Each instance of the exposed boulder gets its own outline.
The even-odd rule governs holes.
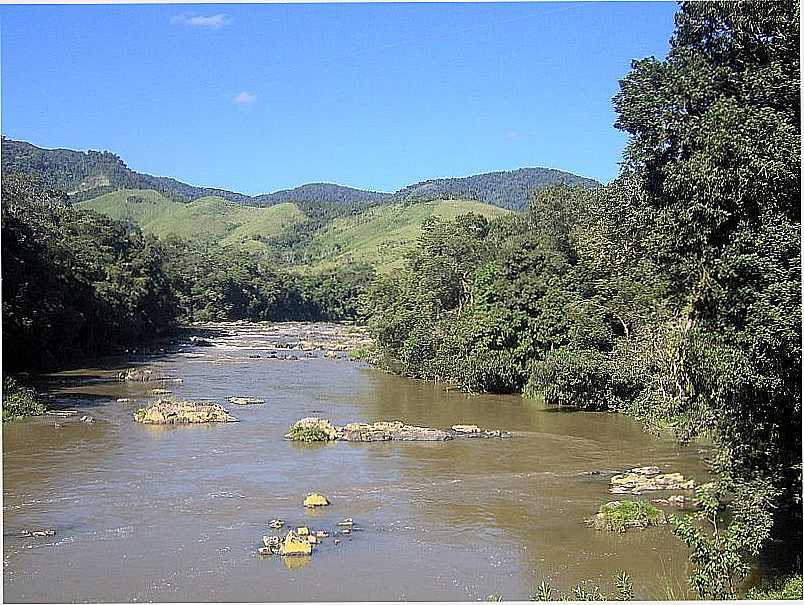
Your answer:
[[[462,425],[454,425],[451,427],[453,431],[469,435],[473,434],[477,434],[481,432],[481,429],[476,425]]]
[[[289,531],[284,540],[280,548],[279,554],[283,556],[308,556],[312,554],[313,545],[304,537],[297,535],[294,531]]]
[[[21,536],[26,537],[47,537],[54,536],[56,532],[54,529],[45,529],[41,530],[22,530]]]
[[[633,494],[638,495],[646,491],[683,490],[690,490],[695,488],[695,482],[691,479],[686,479],[681,473],[670,473],[662,474],[657,467],[639,467],[622,474],[611,477],[610,482],[610,492],[617,494]]]
[[[227,412],[221,405],[211,402],[173,401],[160,399],[152,405],[139,409],[134,413],[134,417],[137,422],[148,424],[176,424],[222,422],[232,422],[238,420]]]
[[[305,507],[312,508],[330,505],[330,501],[324,496],[320,494],[316,493],[311,493],[304,499],[303,504]]]
[[[264,404],[265,400],[253,397],[234,396],[227,398],[229,402],[236,405],[247,405]]]
[[[368,442],[377,441],[444,441],[454,438],[449,432],[438,429],[408,425],[397,421],[395,422],[377,422],[372,424],[360,423],[350,423],[341,428],[339,438],[346,441]]]
[[[117,376],[118,380],[138,382],[159,381],[169,380],[170,378],[167,374],[160,370],[144,367],[135,367],[119,372]]]
[[[512,436],[509,432],[494,430],[484,430],[474,425],[456,425],[448,430],[410,425],[397,421],[381,421],[373,423],[349,423],[343,426],[334,426],[330,421],[316,417],[308,417],[296,422],[284,438],[299,441],[325,441],[338,440],[356,442],[395,441],[445,441],[457,438],[503,438]]]
[[[651,501],[655,504],[668,506],[672,506],[680,508],[690,508],[694,506],[690,499],[683,495],[672,495],[665,499],[655,499]]]

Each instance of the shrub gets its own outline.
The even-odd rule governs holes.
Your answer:
[[[531,368],[531,374],[524,391],[525,397],[533,397],[543,393],[545,404],[567,406],[599,411],[623,409],[644,387],[638,373],[627,362],[595,350],[563,348],[550,353],[544,360],[534,363]]]
[[[595,529],[623,532],[630,528],[643,528],[660,525],[667,522],[663,512],[649,503],[642,501],[623,500],[608,503],[601,506],[598,513],[590,520]]]
[[[6,376],[3,380],[2,399],[2,421],[8,421],[27,416],[40,415],[44,413],[46,408],[37,398],[33,390],[20,385],[12,378]]]
[[[328,421],[317,418],[307,418],[297,421],[285,436],[286,438],[294,441],[311,442],[325,442],[334,439],[336,435],[336,431],[332,424]]]
[[[795,575],[785,579],[781,579],[777,578],[764,583],[760,586],[752,588],[747,595],[747,599],[758,600],[800,600],[804,597],[803,592],[802,579],[802,575]]]

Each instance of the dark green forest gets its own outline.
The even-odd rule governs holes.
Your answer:
[[[713,443],[707,462],[717,480],[711,489],[698,491],[699,513],[673,521],[673,533],[690,548],[690,584],[702,598],[733,598],[752,565],[766,566],[776,573],[801,573],[801,243],[799,2],[784,0],[773,2],[681,2],[668,58],[635,60],[613,99],[617,128],[629,136],[618,178],[606,185],[541,169],[427,181],[388,195],[314,183],[304,196],[282,191],[259,200],[260,205],[294,200],[308,217],[271,242],[278,250],[302,248],[316,226],[387,200],[464,196],[523,211],[492,220],[471,213],[450,221],[429,219],[403,270],[383,277],[367,266],[354,265],[312,275],[291,271],[282,261],[194,242],[144,236],[138,228],[74,206],[68,193],[98,174],[90,165],[103,164],[115,178],[94,188],[132,186],[163,189],[139,182],[116,156],[94,152],[83,155],[86,169],[45,161],[33,150],[8,164],[3,141],[2,268],[4,371],[40,369],[168,334],[185,321],[359,319],[368,322],[376,344],[370,360],[388,371],[449,384],[470,392],[520,393],[554,406],[631,415],[656,433],[672,433],[683,445],[702,440]]]
[[[470,391],[517,392],[544,399],[550,405],[629,413],[657,432],[672,431],[683,444],[705,437],[716,445],[708,462],[717,479],[715,490],[698,494],[703,526],[688,518],[675,524],[673,532],[691,548],[691,584],[703,598],[735,597],[737,584],[755,558],[780,566],[779,556],[801,573],[801,433],[800,80],[798,2],[764,3],[682,3],[667,60],[649,58],[634,62],[615,99],[616,127],[630,135],[619,178],[596,190],[559,186],[540,192],[524,214],[487,221],[479,217],[429,223],[401,275],[375,281],[363,303],[378,344],[377,362],[407,376],[450,382]]]
[[[209,195],[214,195],[239,203],[249,200],[249,196],[221,189],[197,187],[166,177],[159,177],[136,172],[127,167],[120,157],[108,151],[91,151],[83,152],[65,149],[42,149],[22,141],[15,141],[2,137],[2,168],[4,173],[20,173],[29,174],[48,184],[49,187],[60,189],[68,193],[72,202],[76,202],[119,189],[154,189],[177,201],[187,201]]]

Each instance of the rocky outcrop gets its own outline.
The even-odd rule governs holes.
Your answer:
[[[382,422],[369,423],[351,423],[339,428],[338,439],[346,441],[357,442],[392,441],[445,441],[453,438],[453,435],[446,431],[438,429],[408,425],[401,422]]]
[[[238,420],[219,404],[208,402],[200,402],[159,400],[153,404],[137,410],[134,414],[135,421],[147,424],[186,424],[220,422],[232,422]]]
[[[171,378],[167,374],[160,370],[142,367],[135,367],[119,372],[117,376],[118,380],[139,382],[160,381],[168,380]]]
[[[341,426],[334,426],[330,421],[316,417],[309,417],[296,422],[285,436],[286,439],[301,441],[332,441],[336,440],[356,442],[399,441],[445,441],[457,438],[499,438],[512,436],[508,432],[496,430],[484,430],[474,425],[455,425],[448,430],[410,425],[397,421],[383,421],[372,423],[351,423]]]
[[[610,492],[616,494],[631,494],[638,495],[647,491],[684,490],[692,490],[695,486],[694,480],[685,478],[681,473],[661,473],[660,467],[649,466],[634,468],[623,474],[613,476],[610,480]]]
[[[229,403],[237,405],[249,405],[264,404],[265,400],[253,397],[234,396],[228,398]]]

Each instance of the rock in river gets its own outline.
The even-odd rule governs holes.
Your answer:
[[[227,398],[229,402],[236,405],[245,405],[264,404],[265,400],[253,397],[237,396]]]
[[[176,424],[195,423],[228,422],[238,421],[237,419],[229,414],[227,410],[220,405],[212,402],[173,401],[167,400],[159,400],[152,405],[139,409],[134,413],[134,417],[137,422],[149,424]]]
[[[119,373],[118,372],[117,379],[125,381],[145,382],[152,381],[161,381],[168,380],[170,377],[165,373],[159,370],[141,367],[134,368],[130,368]]]
[[[367,442],[376,441],[444,441],[454,438],[449,432],[438,429],[409,425],[396,421],[390,422],[377,422],[372,424],[360,423],[350,423],[344,426],[340,431],[339,439],[347,441]]]
[[[289,531],[281,545],[279,554],[283,556],[298,556],[311,555],[313,546],[307,539],[297,535],[294,531]]]
[[[637,495],[647,491],[682,490],[690,490],[695,488],[695,482],[691,479],[686,479],[681,473],[671,473],[661,474],[661,470],[657,467],[637,467],[625,473],[613,476],[610,480],[610,492],[618,494],[633,494]]]
[[[456,425],[448,430],[410,425],[397,421],[383,421],[372,423],[349,423],[343,426],[334,426],[330,421],[316,417],[308,417],[296,422],[284,438],[299,441],[326,441],[337,440],[357,442],[392,441],[445,441],[457,438],[474,437],[478,438],[511,437],[510,433],[497,430],[484,430],[474,425]]]
[[[328,506],[330,503],[328,499],[324,496],[320,494],[316,493],[310,493],[304,500],[303,505],[306,507],[311,508],[323,506]]]

